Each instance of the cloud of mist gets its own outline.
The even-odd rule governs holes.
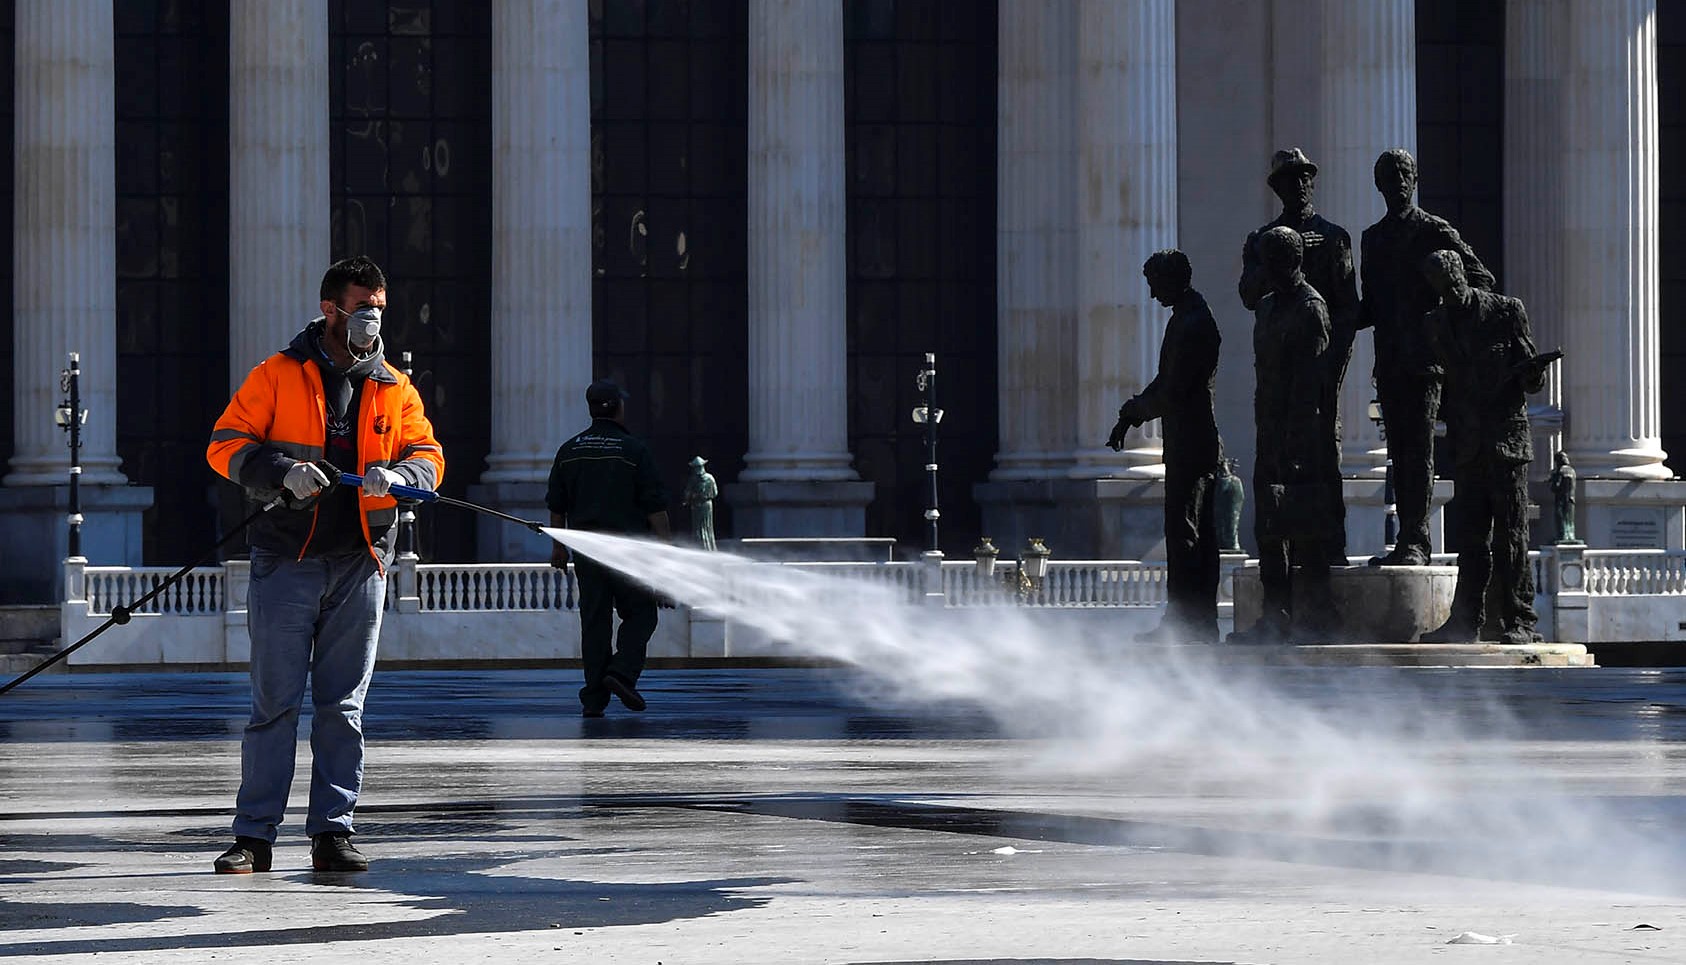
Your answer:
[[[1282,669],[1236,660],[1234,648],[1143,646],[1062,622],[1057,608],[910,606],[903,589],[719,553],[573,530],[545,530],[553,538],[679,601],[764,636],[792,655],[840,660],[872,676],[876,697],[918,706],[952,700],[990,715],[1006,736],[1032,739],[1038,751],[1032,767],[1051,781],[1076,779],[1115,797],[1123,814],[1144,796],[1221,801],[1223,817],[1191,818],[1233,835],[1233,853],[1290,860],[1333,861],[1342,853],[1353,866],[1428,871],[1651,894],[1686,892],[1686,864],[1670,843],[1650,839],[1598,797],[1573,792],[1540,764],[1541,749],[1503,704],[1470,678],[1391,670]]]

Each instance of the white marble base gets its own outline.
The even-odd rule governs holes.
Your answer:
[[[25,603],[56,603],[62,599],[62,562],[68,554],[68,485],[0,488],[0,604]],[[84,521],[81,527],[82,554],[93,565],[142,565],[142,513],[154,504],[151,487],[82,485],[79,494]]]
[[[837,537],[865,535],[865,506],[873,500],[875,484],[865,481],[762,481],[732,483],[725,486],[723,496],[733,508],[733,530],[736,537]]]
[[[1635,480],[1582,478],[1577,508],[1577,537],[1594,549],[1686,549],[1686,480]]]

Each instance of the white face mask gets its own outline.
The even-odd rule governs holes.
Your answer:
[[[347,336],[348,348],[355,354],[366,353],[374,346],[380,336],[382,309],[374,306],[366,306],[358,309],[354,312],[348,313],[336,306],[336,310],[347,317]]]

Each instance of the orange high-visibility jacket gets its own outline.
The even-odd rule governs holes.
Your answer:
[[[295,460],[318,460],[325,457],[327,410],[320,370],[294,345],[254,367],[215,425],[207,453],[208,462],[218,473],[267,500],[282,491],[282,477]],[[444,458],[416,389],[406,376],[383,361],[365,380],[360,399],[356,436],[360,473],[377,466],[392,469],[417,488],[436,489],[444,474]],[[389,495],[377,497],[359,493],[363,534],[378,562],[381,556],[373,547],[397,519],[397,501]],[[302,518],[292,527],[280,518],[265,530],[286,535],[302,559],[314,534],[317,508],[308,510],[308,527]],[[278,509],[266,515],[306,516]]]

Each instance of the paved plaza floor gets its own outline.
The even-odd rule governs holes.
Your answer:
[[[1095,743],[1055,727],[1040,733],[960,701],[917,707],[837,669],[650,672],[648,712],[581,721],[574,698],[578,671],[380,671],[367,703],[368,769],[356,830],[374,868],[362,876],[311,873],[300,810],[289,811],[271,874],[214,876],[209,865],[227,843],[247,691],[241,675],[137,674],[41,676],[0,701],[0,959],[241,962],[1020,963],[1686,962],[1685,673],[1624,670],[1435,671],[1274,669],[1268,686],[1310,718],[1363,730],[1381,707],[1395,705],[1422,722],[1336,767],[1306,768],[1307,744],[1287,740],[1288,718],[1263,716],[1246,727],[1267,732],[1241,756],[1182,731],[1132,755],[1127,732]],[[293,803],[303,804],[309,748],[301,742]],[[1488,734],[1433,725],[1452,719],[1492,722]],[[1508,944],[1450,944],[1466,932]],[[1284,728],[1281,759],[1272,755],[1271,727]]]

